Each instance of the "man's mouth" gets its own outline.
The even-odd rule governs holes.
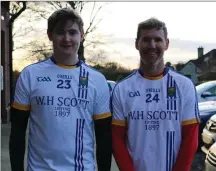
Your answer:
[[[149,52],[148,54],[152,56],[155,55],[157,55],[157,53],[153,52]]]
[[[65,48],[69,48],[73,46],[71,45],[61,45],[61,47]]]

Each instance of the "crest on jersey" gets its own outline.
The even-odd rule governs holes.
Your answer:
[[[175,88],[174,87],[170,87],[169,89],[168,87],[168,95],[169,97],[173,97],[175,94]]]
[[[88,88],[89,84],[88,86],[89,82],[88,84],[89,77],[89,73],[90,72],[86,71],[86,69],[81,66],[80,67],[80,72],[79,79],[79,83],[78,87],[79,85],[78,92],[78,98],[85,99],[87,99],[88,95]]]
[[[84,87],[85,86],[86,86],[88,82],[88,78],[86,77],[80,77],[80,85]]]

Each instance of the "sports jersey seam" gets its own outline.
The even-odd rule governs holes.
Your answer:
[[[131,77],[137,73],[137,70],[135,71],[125,78],[120,81],[116,84],[115,85],[113,88],[113,91],[111,92],[110,101],[110,108],[112,114],[113,112],[113,106],[112,102],[113,98],[113,94],[115,90],[115,89],[117,86],[118,85],[127,79]]]
[[[98,72],[100,74],[105,77],[101,72],[91,66],[90,66],[83,62],[83,66],[84,65],[89,68],[93,70],[94,71]]]
[[[23,68],[23,70],[21,72],[26,68],[30,67],[30,66],[34,65],[48,61],[50,58],[49,56],[49,58],[42,60],[44,61],[39,61],[35,63],[29,65]]]
[[[128,79],[137,73],[137,70],[135,71],[128,76],[117,83],[116,85],[119,84]]]

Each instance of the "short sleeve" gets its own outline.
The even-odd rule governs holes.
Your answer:
[[[103,119],[111,116],[110,109],[110,93],[108,85],[106,79],[104,78],[96,88],[96,102],[94,103],[94,107],[93,112],[94,110],[94,114],[93,116],[94,120],[101,119]]]
[[[126,126],[126,120],[124,116],[122,103],[121,102],[119,88],[120,87],[116,86],[113,91],[111,99],[111,105],[112,119],[112,123],[113,125],[122,126]]]
[[[12,107],[20,110],[29,111],[30,109],[30,100],[29,96],[30,92],[29,87],[30,87],[29,80],[29,76],[26,69],[24,69],[21,73],[16,83],[14,98],[14,100],[12,104]]]
[[[195,87],[192,82],[189,82],[187,87],[186,87],[185,91],[183,95],[182,102],[182,125],[187,125],[197,123],[201,122],[200,121],[200,117],[199,113],[197,97],[197,93]]]

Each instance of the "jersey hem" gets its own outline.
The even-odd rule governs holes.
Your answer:
[[[195,118],[194,119],[182,121],[182,125],[185,126],[183,125],[188,125],[198,123],[200,123],[200,119],[196,118],[198,119]]]
[[[101,114],[93,115],[93,118],[94,120],[103,119],[111,116],[111,113],[109,112]]]
[[[13,102],[12,107],[16,109],[27,111],[31,110],[30,109],[30,105],[26,105],[20,104],[16,102]]]
[[[112,125],[121,126],[126,126],[126,121],[122,120],[114,120],[116,119],[112,120]]]

